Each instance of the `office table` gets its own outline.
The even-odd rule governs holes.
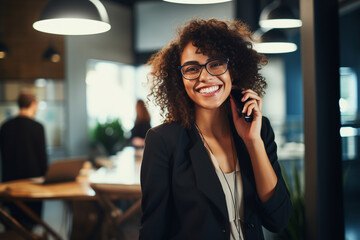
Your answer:
[[[118,154],[110,159],[110,160],[106,166],[99,169],[89,177],[90,186],[95,190],[98,201],[104,212],[104,217],[102,235],[101,239],[121,239],[121,236],[118,230],[121,229],[121,224],[135,214],[140,211],[141,203],[140,173],[140,169],[142,160],[142,149],[136,149],[131,147],[127,147]],[[115,199],[127,200],[131,200],[132,204],[124,213],[114,202]]]
[[[89,200],[94,201],[98,201],[104,212],[105,216],[110,216],[112,224],[118,225],[134,213],[140,209],[141,190],[140,185],[140,171],[141,159],[137,155],[137,151],[132,148],[128,147],[114,157],[109,160],[111,164],[100,168],[88,177],[78,177],[76,181],[53,184],[46,184],[46,185],[35,183],[30,179],[18,180],[4,183],[0,183],[0,201],[10,201],[17,205],[26,213],[45,228],[56,239],[62,239],[48,224],[41,219],[22,202],[27,201],[56,200],[62,200],[75,202]],[[133,206],[124,213],[114,215],[114,209],[109,202],[115,199],[128,199],[135,200]],[[97,193],[93,190],[96,189]]]
[[[95,192],[93,190],[90,186],[88,180],[85,178],[78,177],[76,181],[52,184],[40,184],[35,182],[31,179],[26,179],[6,182],[0,184],[0,201],[6,201],[14,203],[34,220],[41,225],[52,235],[57,239],[62,239],[53,229],[22,202],[31,201],[54,200],[66,200],[70,201],[89,200],[96,200]]]

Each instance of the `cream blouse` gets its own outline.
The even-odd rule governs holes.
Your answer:
[[[244,217],[243,192],[243,188],[240,169],[238,164],[236,165],[237,191],[238,195],[237,197],[237,201],[239,213],[237,214],[240,221],[238,221],[241,227],[237,228],[236,226],[235,215],[235,209],[234,205],[235,201],[233,194],[235,193],[234,172],[228,173],[223,173],[216,158],[211,151],[208,151],[215,169],[218,177],[222,186],[226,201],[229,218],[231,235],[230,233],[230,240],[244,240],[242,227],[240,223]],[[237,232],[239,228],[240,232]]]

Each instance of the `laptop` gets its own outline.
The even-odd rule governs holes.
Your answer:
[[[45,176],[43,177],[38,178],[34,178],[31,180],[35,183],[42,184],[61,183],[59,182],[75,181],[83,165],[87,160],[86,158],[72,158],[74,159],[60,160],[52,163],[46,172]]]

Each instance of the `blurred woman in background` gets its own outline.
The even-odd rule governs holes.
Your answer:
[[[135,124],[131,131],[131,145],[137,148],[140,148],[144,146],[144,141],[147,131],[151,128],[150,119],[151,121],[150,115],[147,109],[143,100],[138,100],[136,104],[136,117]]]

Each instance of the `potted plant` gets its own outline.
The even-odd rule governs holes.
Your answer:
[[[290,197],[293,207],[291,216],[288,224],[286,228],[280,233],[275,235],[274,238],[276,240],[305,240],[305,207],[304,196],[303,185],[301,181],[299,173],[294,165],[292,173],[292,177],[291,180],[283,170],[283,177],[286,184],[288,188],[290,193]]]
[[[100,123],[98,120],[96,125],[92,131],[91,134],[92,141],[96,143],[96,144],[100,144],[106,151],[108,155],[114,155],[124,147],[125,140],[124,133],[121,123],[119,119],[113,119],[115,120],[104,122],[106,123]]]

